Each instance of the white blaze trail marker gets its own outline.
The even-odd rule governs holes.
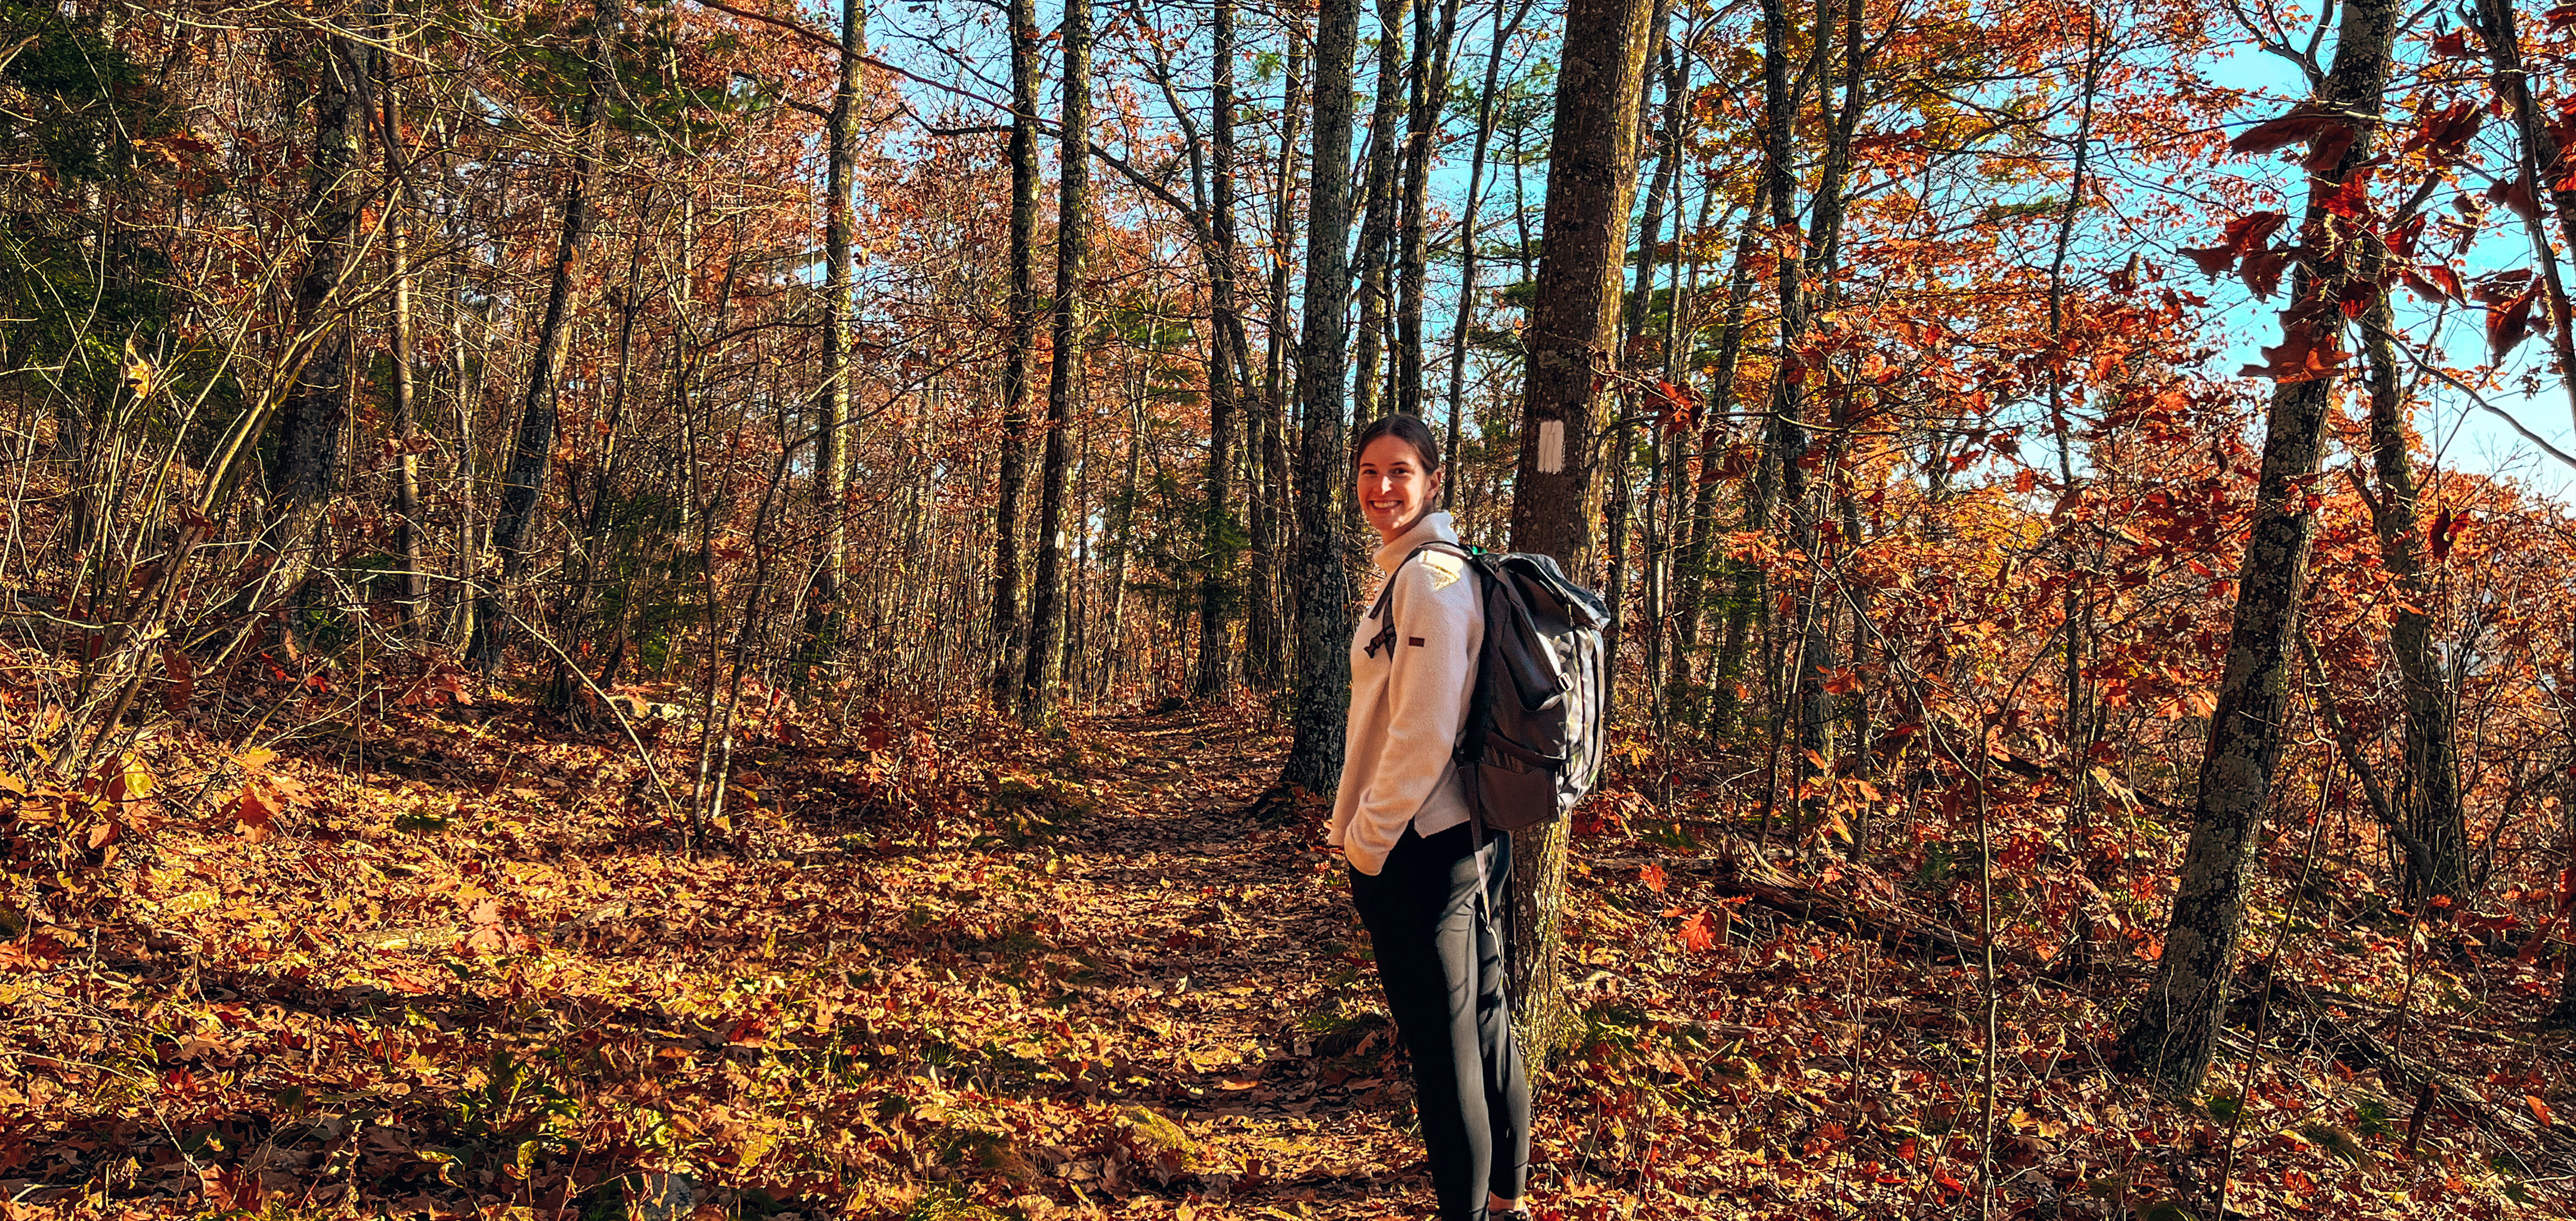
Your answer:
[[[1549,474],[1560,473],[1564,470],[1565,426],[1563,420],[1545,420],[1540,423],[1536,468],[1539,473]]]

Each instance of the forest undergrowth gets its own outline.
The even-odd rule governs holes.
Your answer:
[[[624,733],[579,731],[515,698],[462,691],[393,708],[355,732],[235,754],[173,728],[74,788],[0,778],[13,855],[59,844],[63,868],[0,947],[0,1215],[988,1217],[1424,1217],[1431,1205],[1406,1083],[1317,801],[1262,801],[1285,741],[1249,708],[1088,715],[1051,740],[972,714],[854,719],[836,734],[782,716],[760,724],[730,794],[734,812],[688,851]],[[2163,1103],[2104,1060],[2146,962],[2097,945],[2082,965],[2000,948],[1991,992],[1968,909],[1975,868],[1932,844],[1857,863],[1819,847],[1758,853],[1711,789],[1634,764],[1578,826],[1570,952],[1577,1033],[1541,1076],[1534,1190],[1540,1218],[1974,1217],[1989,1181],[1995,1216],[2128,1218],[2244,1217],[2564,1216],[2570,1144],[2550,1108],[2565,1092],[2565,1043],[2528,1034],[2544,1000],[2528,961],[2469,949],[2466,934],[2333,909],[2312,917],[2270,989],[2256,976],[2203,1106]],[[2334,986],[2333,960],[2397,947],[2412,965],[2397,996]],[[638,724],[666,775],[688,765],[685,722]]]

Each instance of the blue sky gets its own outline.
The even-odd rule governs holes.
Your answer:
[[[2511,476],[2534,493],[2576,508],[2576,470],[2550,457],[2515,432],[2512,425],[2472,403],[2465,395],[2437,383],[2427,386],[2416,420],[2439,467]],[[2509,360],[2506,384],[2483,398],[2562,451],[2576,455],[2576,422],[2562,381],[2549,370],[2545,338],[2535,333]],[[2223,281],[2206,289],[2220,311],[2214,316],[2230,342],[2212,368],[2223,375],[2246,363],[2260,363],[2255,349],[2279,341],[2278,301],[2258,302],[2236,281]],[[2249,119],[2281,112],[2308,93],[2300,73],[2276,57],[2249,50],[2208,64],[2206,72],[2216,84],[2258,90],[2278,103],[2272,109],[2249,111]],[[2473,306],[2469,312],[2454,311],[2439,333],[2451,367],[2462,370],[2486,360],[2483,315]],[[2532,255],[2518,228],[2494,236],[2472,251],[2472,265],[2482,270],[2531,265]],[[2419,335],[2435,322],[2431,310],[2417,310],[2403,321]],[[2491,125],[2486,139],[2507,138],[2501,125]],[[2522,393],[2526,380],[2537,380],[2536,394]],[[2401,304],[2412,299],[2400,290]]]

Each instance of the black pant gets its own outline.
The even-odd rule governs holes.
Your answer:
[[[1509,896],[1504,881],[1511,863],[1507,836],[1485,839],[1486,876],[1493,889],[1486,906],[1477,904],[1478,869],[1467,825],[1422,837],[1408,827],[1375,878],[1350,871],[1354,900],[1369,931],[1387,1003],[1411,1060],[1421,1123],[1442,1221],[1483,1221],[1488,1195],[1519,1198],[1526,1181],[1530,1103],[1527,1081],[1505,1000],[1503,947],[1487,912],[1499,912]]]

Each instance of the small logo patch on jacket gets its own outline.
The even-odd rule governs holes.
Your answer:
[[[1462,561],[1445,553],[1424,554],[1418,562],[1421,567],[1431,575],[1431,588],[1435,591],[1442,590],[1455,583],[1465,575],[1465,567]]]
[[[1420,637],[1408,637],[1407,643],[1411,646],[1418,647],[1423,647],[1426,643],[1424,638]]]

